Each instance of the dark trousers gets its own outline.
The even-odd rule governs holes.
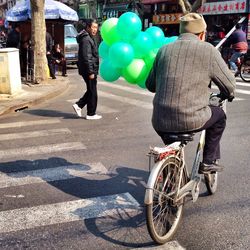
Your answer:
[[[221,155],[220,154],[220,141],[223,133],[226,126],[226,115],[222,108],[214,106],[210,106],[212,112],[212,116],[211,117],[200,130],[206,129],[206,133],[205,142],[203,153],[203,162],[209,164],[218,159],[220,159]]]
[[[98,99],[97,94],[97,77],[96,75],[94,79],[89,79],[89,76],[87,75],[82,75],[83,78],[86,84],[87,90],[85,93],[79,100],[79,101],[75,103],[81,108],[83,108],[86,104],[87,106],[87,115],[89,115],[91,116],[96,114],[97,102]]]
[[[47,54],[47,58],[48,64],[50,75],[51,77],[55,77],[55,69],[52,58],[50,54]]]
[[[210,119],[206,122],[204,126],[199,129],[194,131],[190,131],[190,133],[197,132],[201,131],[205,129],[206,130],[205,143],[203,153],[203,162],[207,164],[211,164],[214,160],[220,159],[220,141],[224,130],[226,126],[226,115],[222,109],[222,108],[214,106],[210,106],[212,113],[212,115]],[[165,144],[172,143],[165,140],[164,139],[164,132],[160,132],[156,131],[161,137]]]
[[[62,67],[62,74],[63,76],[67,74],[67,68],[66,61],[67,60],[63,59],[58,60],[61,61],[59,63],[55,61],[54,60],[54,64]],[[55,70],[55,67],[54,68]]]

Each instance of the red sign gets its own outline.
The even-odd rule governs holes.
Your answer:
[[[204,15],[226,14],[237,13],[246,13],[247,11],[246,0],[238,0],[234,1],[216,2],[207,3],[203,4],[201,8],[199,9],[199,13],[203,14]]]

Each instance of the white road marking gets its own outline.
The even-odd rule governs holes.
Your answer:
[[[115,214],[124,212],[128,213],[133,212],[140,210],[140,207],[137,201],[128,193],[90,198],[46,205],[42,205],[34,207],[17,209],[5,211],[0,212],[0,233],[6,233],[21,230],[25,230],[43,226],[53,225],[53,224],[70,222],[77,221],[105,216],[109,216]]]
[[[185,248],[184,248],[176,241],[172,241],[168,242],[162,245],[149,247],[135,248],[138,250],[185,250]],[[131,249],[134,250],[136,249]]]
[[[23,185],[39,183],[62,180],[70,179],[78,177],[85,177],[96,175],[107,175],[108,172],[104,165],[100,163],[91,163],[93,164],[79,165],[70,165],[58,167],[27,171],[10,173],[0,173],[0,188],[4,188]]]
[[[105,114],[110,113],[114,113],[118,112],[118,110],[102,105],[98,105],[97,110],[98,112],[103,113],[107,113]],[[67,102],[71,103],[75,103],[79,100],[77,99],[69,99],[71,100],[67,100]]]
[[[250,83],[240,82],[236,82],[236,86],[239,86],[250,87]]]
[[[152,103],[142,101],[131,98],[126,97],[104,92],[102,91],[98,91],[99,95],[100,96],[114,100],[124,103],[134,105],[143,108],[148,109],[152,109],[153,106]]]
[[[7,158],[24,156],[25,155],[44,154],[49,154],[51,153],[63,151],[78,150],[86,149],[85,145],[84,145],[80,142],[67,142],[69,143],[51,144],[38,146],[28,147],[24,147],[13,149],[4,150],[0,150],[0,159]]]
[[[236,101],[241,101],[246,99],[242,98],[237,97],[233,100]],[[243,90],[236,89],[236,91],[234,92],[241,93],[242,93],[241,91],[243,91],[244,92],[245,91]],[[212,89],[214,89],[218,90],[218,87],[214,85],[212,85]],[[243,93],[244,94],[249,94],[247,93],[248,91],[249,93],[250,95],[250,90],[249,92],[248,90],[246,93]]]
[[[39,137],[48,136],[52,136],[50,137],[60,134],[70,134],[71,132],[69,129],[65,128],[61,128],[59,129],[43,130],[26,132],[20,133],[1,134],[0,135],[0,141],[11,140],[18,139],[22,139]]]
[[[142,89],[135,88],[134,86],[134,88],[126,86],[115,84],[117,83],[108,83],[104,81],[99,81],[98,83],[102,84],[101,85],[116,89],[124,90],[125,91],[129,91],[127,92],[143,95],[150,96],[154,96],[154,93],[152,93],[147,90],[140,88]]]
[[[20,122],[4,123],[0,124],[0,129],[5,128],[10,128],[32,126],[38,125],[42,125],[46,124],[44,125],[51,124],[60,123],[60,120],[58,119],[43,119],[45,120],[29,121]]]

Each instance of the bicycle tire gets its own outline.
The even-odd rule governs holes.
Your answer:
[[[184,198],[177,204],[173,204],[173,200],[171,198],[167,198],[166,194],[174,190],[179,183],[176,183],[176,179],[181,163],[180,159],[174,155],[168,157],[162,165],[160,169],[154,182],[153,199],[153,204],[146,204],[146,219],[148,231],[151,237],[156,243],[160,244],[164,244],[172,238],[176,231],[180,223],[182,216],[183,212]],[[182,176],[181,185],[182,187],[186,182],[186,176],[185,172]]]
[[[211,195],[215,193],[217,189],[218,181],[218,173],[216,172],[217,173],[209,174],[204,174],[204,178],[205,184],[207,188],[209,194]]]
[[[250,82],[250,64],[245,63],[243,62],[240,67],[240,76],[242,80],[246,82]]]

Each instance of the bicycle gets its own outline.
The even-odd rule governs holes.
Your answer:
[[[244,54],[239,58],[238,66],[239,74],[242,80],[246,82],[250,82],[250,54],[248,53]]]
[[[193,202],[197,201],[199,194],[199,187],[202,174],[198,173],[199,166],[201,161],[201,154],[204,147],[205,139],[205,130],[203,130],[200,135],[195,157],[190,175],[189,175],[185,160],[184,150],[189,141],[193,141],[194,133],[177,134],[173,133],[168,134],[169,141],[175,141],[162,148],[156,147],[150,148],[149,157],[149,167],[150,173],[145,192],[144,203],[146,207],[146,220],[149,233],[152,239],[159,244],[164,244],[172,238],[178,228],[183,212],[183,208],[186,196],[191,194]],[[211,195],[215,193],[217,188],[218,178],[217,172],[206,174],[204,174],[204,180],[209,194]],[[210,104],[213,105],[219,106],[225,110],[226,101],[221,99],[218,94],[212,94],[210,98]],[[153,158],[155,163],[151,171],[151,164]]]

